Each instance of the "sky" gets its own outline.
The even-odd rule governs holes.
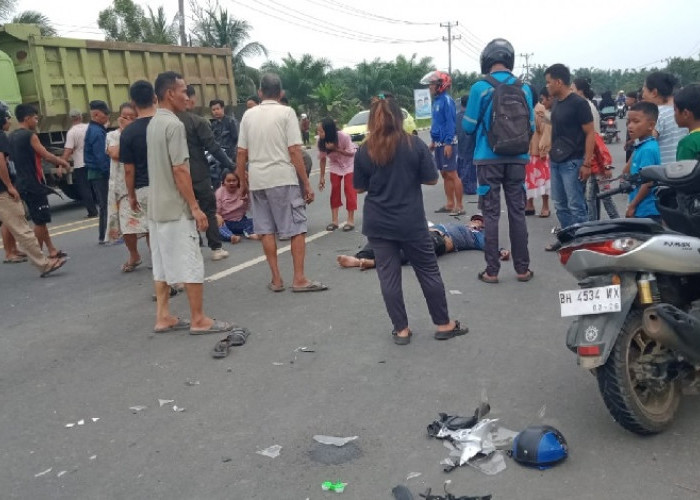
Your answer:
[[[297,59],[306,54],[329,60],[333,68],[352,67],[364,60],[394,60],[397,55],[431,57],[437,69],[448,70],[449,62],[446,24],[452,24],[452,68],[465,72],[479,71],[479,54],[487,42],[496,37],[507,38],[513,45],[517,54],[515,73],[521,74],[525,65],[548,65],[559,62],[572,68],[631,69],[665,65],[665,59],[673,57],[697,57],[700,52],[700,32],[696,28],[700,5],[697,0],[643,0],[629,1],[589,0],[582,2],[528,2],[520,0],[492,0],[488,1],[446,0],[434,4],[429,0],[256,0],[219,0],[219,5],[228,10],[230,15],[247,21],[252,26],[250,40],[263,44],[269,50],[269,59],[279,62],[289,53]],[[104,39],[96,23],[99,11],[111,5],[112,0],[18,0],[17,10],[31,9],[40,11],[51,19],[62,37]],[[164,6],[169,18],[176,16],[178,0],[135,0],[143,6]],[[247,59],[249,66],[259,67],[267,58]],[[185,0],[187,24],[191,25],[190,0]]]

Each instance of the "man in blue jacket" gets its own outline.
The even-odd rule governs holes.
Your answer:
[[[519,281],[529,281],[533,275],[529,267],[528,234],[525,215],[526,192],[524,188],[525,176],[525,167],[529,160],[527,146],[523,154],[508,156],[496,154],[490,145],[488,133],[492,128],[492,120],[494,85],[486,80],[480,80],[471,87],[467,106],[462,123],[463,130],[469,134],[476,134],[476,143],[473,162],[477,166],[478,192],[481,198],[484,223],[486,270],[477,274],[480,280],[489,283],[497,283],[500,266],[499,244],[500,192],[503,187],[508,213],[509,229],[514,267]],[[496,39],[488,43],[480,55],[481,72],[504,84],[518,84],[518,80],[512,73],[514,65],[514,49],[506,39]],[[530,131],[534,131],[534,116],[532,99],[532,93],[526,84],[522,88],[529,113]]]
[[[109,124],[110,109],[104,101],[100,100],[90,101],[90,112],[91,120],[86,131],[84,149],[84,160],[87,171],[87,177],[95,193],[99,214],[99,244],[104,246],[107,221],[107,206],[110,159],[106,152],[106,128]]]
[[[448,93],[451,83],[451,77],[446,73],[439,71],[431,71],[421,79],[420,84],[429,86],[430,92],[433,97],[431,128],[430,132],[431,140],[430,149],[434,152],[436,165],[443,178],[446,204],[434,212],[438,213],[448,213],[452,215],[465,215],[463,204],[463,188],[461,180],[458,174],[457,163],[456,109],[454,101]]]

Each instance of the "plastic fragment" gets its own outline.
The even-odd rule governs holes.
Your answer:
[[[462,292],[459,290],[449,290],[449,293],[452,295],[462,295]]]
[[[304,347],[299,347],[295,349],[295,352],[300,352],[313,353],[316,351],[308,347],[302,346]]]
[[[68,472],[65,470],[63,470],[59,472],[56,477],[59,478]]]
[[[178,407],[177,405],[173,405],[172,409],[173,409],[174,412],[184,412],[185,410],[185,408],[183,407]]]
[[[409,480],[418,477],[422,475],[422,473],[418,472],[412,472],[408,474],[406,480]]]
[[[188,386],[193,386],[200,385],[200,381],[197,380],[187,379],[185,383]]]
[[[538,417],[539,419],[543,419],[545,417],[546,411],[546,404],[544,404],[540,409],[538,412]]]
[[[324,481],[321,486],[323,491],[333,491],[337,493],[343,493],[345,488],[348,483],[338,482]]]
[[[66,428],[71,428],[75,426],[75,423],[68,423],[66,424],[65,425]]]
[[[316,435],[312,437],[316,441],[322,444],[329,445],[333,445],[339,447],[343,446],[349,442],[358,439],[359,436],[344,437],[340,437],[321,435]]]
[[[91,460],[95,460],[97,457],[97,455],[93,455],[88,458]]]
[[[275,366],[282,366],[286,363],[276,362],[271,363]]]
[[[232,461],[232,458],[230,457],[222,457],[222,461],[223,463],[227,463]]]
[[[77,425],[81,426],[85,424],[85,420],[83,419],[82,419],[77,422]]]
[[[98,421],[99,420],[101,419],[98,417],[92,417],[91,419],[93,423]]]
[[[159,405],[161,407],[162,407],[167,404],[174,403],[174,400],[158,399]]]
[[[440,461],[440,465],[444,465],[452,467],[454,467],[455,464],[454,463],[451,459],[447,458],[444,459]]]
[[[271,458],[275,458],[280,455],[280,451],[283,447],[279,445],[273,445],[263,450],[259,450],[255,453]]]
[[[129,408],[132,412],[133,413],[135,414],[144,410],[148,407],[140,405],[139,405],[137,406],[133,406]]]
[[[40,477],[47,474],[52,471],[52,467],[48,469],[39,473],[35,474],[34,478],[39,477]]]

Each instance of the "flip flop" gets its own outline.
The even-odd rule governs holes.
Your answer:
[[[355,227],[354,225],[350,224],[345,224],[342,229],[345,232],[353,231]]]
[[[275,292],[281,292],[285,290],[287,288],[283,285],[285,284],[277,285],[276,285],[272,283],[268,283],[267,288],[272,291]]]
[[[221,359],[227,357],[230,352],[231,345],[227,338],[221,340],[217,342],[213,349],[211,354],[213,358],[217,359]]]
[[[53,264],[50,263],[49,269],[44,269],[40,275],[41,279],[47,276],[61,268],[68,261],[64,258],[53,258]]]
[[[457,210],[449,213],[450,216],[461,216],[466,215],[466,211],[463,209],[459,210]]]
[[[128,263],[128,262],[123,264],[121,268],[122,272],[124,273],[128,273],[133,272],[136,268],[137,267],[143,263],[140,259],[139,261],[132,264]]]
[[[534,209],[532,210],[525,210],[525,212],[524,212],[526,216],[531,216],[536,214],[535,210]]]
[[[495,284],[499,282],[498,277],[496,276],[490,276],[485,272],[487,271],[481,271],[483,272],[479,272],[477,276],[479,280],[486,283]]]
[[[59,249],[55,255],[49,255],[49,258],[64,258],[68,256],[67,253]]]
[[[450,339],[454,337],[464,335],[470,331],[467,327],[462,327],[459,320],[455,320],[455,326],[452,330],[446,331],[436,331],[433,337],[437,340],[445,340]]]
[[[540,213],[539,216],[541,218],[549,218],[551,214],[550,213],[550,212],[545,213],[547,214],[543,213]]]
[[[448,209],[447,207],[443,206],[442,207],[434,211],[434,213],[451,213],[455,210],[453,209]]]
[[[340,227],[338,225],[334,223],[331,223],[326,226],[326,231],[334,231]]]
[[[202,335],[214,333],[222,333],[231,331],[235,326],[227,322],[219,321],[215,321],[209,328],[205,330],[194,330],[190,328],[190,335]]]
[[[164,333],[172,331],[176,331],[185,330],[190,328],[190,321],[182,319],[178,317],[176,323],[168,327],[164,328],[154,328],[153,331],[155,333]]]
[[[534,276],[534,272],[529,269],[522,275],[518,275],[516,279],[520,282],[526,282],[531,280]]]
[[[11,264],[22,263],[27,262],[27,257],[22,257],[18,255],[14,257],[5,259],[4,258],[3,263],[7,264]]]
[[[392,330],[392,334],[394,343],[398,345],[406,345],[410,344],[412,335],[410,328],[408,334],[406,337],[398,336],[398,332],[396,330]]]
[[[301,293],[306,292],[310,292],[323,291],[328,289],[328,287],[319,282],[312,281],[308,285],[301,287],[293,287],[291,292]]]
[[[241,346],[245,345],[247,339],[251,332],[247,328],[235,326],[231,331],[231,333],[225,338],[230,344],[232,346]]]

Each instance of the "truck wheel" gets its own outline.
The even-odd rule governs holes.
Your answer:
[[[615,345],[606,363],[598,369],[597,376],[600,391],[607,407],[616,422],[629,431],[642,435],[656,434],[667,428],[672,422],[679,405],[681,393],[679,380],[660,383],[655,381],[653,386],[648,380],[640,378],[635,368],[639,366],[639,356],[666,351],[665,347],[648,337],[643,330],[641,310],[633,309],[628,315],[622,327]]]

